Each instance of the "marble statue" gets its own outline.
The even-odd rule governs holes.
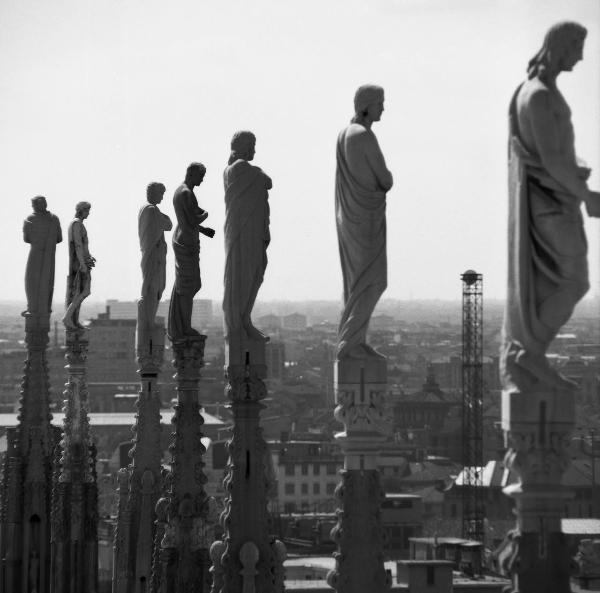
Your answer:
[[[508,292],[504,319],[500,366],[503,387],[507,390],[531,390],[537,387],[571,389],[577,386],[552,369],[545,356],[548,347],[561,328],[569,319],[577,303],[588,291],[587,245],[580,206],[584,202],[590,214],[597,216],[600,194],[589,190],[586,181],[591,171],[576,158],[570,109],[556,85],[558,75],[563,71],[570,71],[581,58],[587,30],[575,23],[565,22],[553,26],[547,33],[542,47],[529,63],[527,80],[518,87],[511,101],[509,113],[509,183]]]
[[[207,169],[203,164],[194,162],[188,166],[184,182],[176,190],[173,199],[174,208],[177,221],[177,225],[173,234],[172,244],[175,257],[175,281],[169,307],[168,334],[171,340],[183,339],[190,336],[200,335],[191,325],[194,297],[201,287],[199,260],[200,247],[199,232],[209,237],[214,237],[214,230],[200,224],[208,217],[208,213],[199,206],[193,190],[202,183]]]
[[[384,91],[380,86],[365,85],[358,88],[354,98],[355,115],[349,126],[339,133],[337,144],[337,163],[335,187],[335,212],[344,288],[344,307],[338,333],[337,359],[375,357],[382,356],[365,342],[369,322],[374,309],[387,284],[386,231],[386,192],[390,190],[393,184],[392,174],[387,168],[376,137],[371,128],[373,123],[380,120],[384,107]]]
[[[162,183],[152,182],[147,186],[147,203],[141,207],[138,217],[138,231],[140,247],[142,253],[141,266],[143,280],[141,294],[138,304],[139,320],[149,328],[153,327],[156,314],[166,283],[166,261],[167,245],[164,238],[164,232],[172,230],[172,223],[169,217],[161,212],[158,206],[162,200],[165,192],[165,187]]]
[[[84,329],[79,322],[79,313],[82,302],[90,295],[91,287],[91,270],[95,265],[96,259],[90,255],[88,245],[88,236],[83,221],[88,218],[91,207],[89,202],[84,201],[77,203],[75,217],[71,222],[68,229],[69,255],[69,274],[67,280],[66,303],[66,311],[62,321],[68,330]]]
[[[268,190],[272,189],[272,180],[258,167],[250,164],[255,154],[255,135],[248,131],[237,131],[231,140],[231,153],[224,175],[226,217],[224,230],[226,259],[225,263],[223,307],[226,335],[264,341],[269,339],[252,325],[251,314],[267,265],[267,248],[270,242]]]
[[[46,197],[36,196],[31,200],[33,213],[26,218],[23,227],[23,237],[25,242],[31,245],[25,273],[25,286],[27,301],[27,309],[23,314],[24,316],[43,315],[50,315],[54,288],[56,244],[62,242],[62,233],[59,219],[47,209]]]

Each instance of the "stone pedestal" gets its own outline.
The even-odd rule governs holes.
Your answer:
[[[18,593],[35,590],[39,593],[48,593],[50,589],[50,514],[53,449],[59,438],[59,432],[51,426],[49,382],[46,353],[49,330],[49,313],[45,315],[25,315],[25,338],[27,354],[24,368],[17,428],[7,430],[7,451],[2,471],[3,475],[0,493],[0,593]]]
[[[363,359],[345,359],[337,361],[334,366],[335,416],[344,426],[344,431],[335,435],[344,453],[344,468],[341,472],[342,480],[335,491],[341,507],[337,512],[338,522],[331,533],[339,548],[335,554],[336,566],[327,576],[328,583],[339,593],[381,593],[388,590],[391,584],[384,568],[383,549],[383,534],[380,517],[380,505],[384,495],[377,466],[377,459],[381,445],[390,429],[390,424],[384,409],[384,397],[387,386],[386,360],[382,357],[371,357]]]
[[[233,434],[228,444],[229,456],[228,473],[224,483],[227,498],[221,520],[225,533],[224,541],[216,541],[211,548],[214,579],[212,593],[240,593],[253,590],[263,593],[278,593],[283,591],[285,546],[269,534],[269,515],[267,507],[267,492],[271,485],[268,473],[270,453],[260,427],[260,411],[266,407],[259,402],[266,397],[267,390],[264,382],[267,372],[265,361],[265,342],[261,341],[231,338],[226,341],[226,389],[234,419]]]
[[[52,560],[51,593],[96,593],[98,589],[98,509],[98,499],[96,475],[96,451],[89,432],[88,405],[88,394],[86,380],[86,365],[88,342],[85,338],[85,330],[66,331],[66,356],[68,381],[66,385],[64,407],[65,416],[62,439],[58,447],[52,498]]]
[[[502,392],[502,424],[508,449],[505,460],[505,465],[519,476],[519,482],[506,488],[503,492],[515,499],[517,521],[516,528],[508,534],[503,555],[503,568],[512,578],[511,593],[570,593],[570,559],[565,537],[561,532],[561,518],[564,514],[565,501],[573,495],[561,484],[561,479],[570,461],[568,449],[575,418],[574,393],[570,391],[549,390],[529,393]]]
[[[166,477],[165,492],[156,505],[157,528],[155,537],[152,582],[151,589],[152,593],[208,592],[210,587],[208,527],[209,503],[204,487],[206,477],[203,471],[204,462],[202,458],[206,450],[201,441],[203,420],[200,412],[199,397],[200,370],[203,364],[204,345],[206,336],[199,335],[172,342],[176,372],[175,377],[177,384],[177,402],[173,419],[174,431],[170,449],[172,456],[170,474]]]
[[[156,531],[156,518],[155,507],[161,493],[161,461],[162,453],[160,443],[161,430],[160,399],[158,380],[164,356],[164,327],[155,326],[151,331],[140,330],[138,321],[137,350],[141,388],[136,405],[137,413],[133,428],[134,436],[133,446],[130,452],[131,464],[119,471],[119,503],[113,565],[113,593],[145,593],[150,590],[153,548]]]

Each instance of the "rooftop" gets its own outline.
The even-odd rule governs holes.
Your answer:
[[[89,413],[88,415],[91,426],[133,426],[136,414],[132,412],[120,412],[118,413]],[[10,428],[18,426],[18,414],[14,413],[0,413],[0,427]],[[226,422],[215,416],[202,411],[202,416],[206,425],[224,426]],[[170,424],[174,414],[173,410],[161,410],[161,424],[165,425]],[[62,426],[65,414],[61,412],[52,413],[52,424],[58,426]]]
[[[573,535],[600,535],[600,519],[594,518],[561,518],[561,528],[563,533]]]

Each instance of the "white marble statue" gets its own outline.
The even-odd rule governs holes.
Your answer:
[[[147,203],[141,207],[138,217],[138,231],[141,253],[142,253],[141,266],[143,280],[142,284],[141,297],[138,302],[139,321],[149,328],[153,327],[156,314],[166,283],[166,262],[167,246],[163,233],[172,229],[172,223],[169,217],[160,211],[158,205],[162,201],[165,191],[165,187],[162,183],[152,182],[147,186]]]
[[[589,190],[586,181],[591,171],[576,158],[570,109],[556,85],[558,75],[564,71],[570,71],[582,57],[586,30],[576,23],[566,22],[554,26],[548,31],[541,49],[529,63],[527,80],[518,87],[510,104],[509,119],[509,169],[508,290],[504,322],[500,364],[503,387],[508,390],[529,390],[550,387],[572,389],[576,385],[550,367],[546,357],[548,347],[561,328],[569,319],[577,303],[588,290],[587,244],[580,204],[585,203],[589,213],[597,215],[600,194]]]
[[[68,229],[69,255],[69,273],[67,281],[66,302],[66,311],[62,321],[68,330],[84,329],[79,322],[79,313],[82,301],[90,295],[91,287],[91,270],[94,266],[96,261],[89,253],[87,232],[83,222],[89,215],[91,204],[85,201],[77,203],[75,217],[71,222]]]
[[[355,115],[348,127],[340,132],[337,143],[337,163],[335,189],[335,207],[338,238],[344,287],[344,307],[338,334],[337,359],[381,356],[365,342],[369,322],[374,309],[387,284],[386,233],[386,193],[393,185],[392,175],[387,167],[376,137],[371,128],[373,123],[380,120],[384,107],[384,91],[380,86],[364,85],[357,90],[354,99]]]
[[[272,180],[259,167],[249,164],[255,153],[255,135],[247,131],[240,131],[235,134],[231,142],[231,154],[224,175],[226,216],[224,233],[226,258],[224,280],[224,297],[223,306],[226,335],[257,340],[266,340],[265,336],[252,325],[251,314],[259,289],[262,284],[267,263],[266,251],[270,241],[268,192],[272,187]]]

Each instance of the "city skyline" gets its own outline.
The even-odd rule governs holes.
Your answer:
[[[593,169],[590,187],[600,189],[600,145],[597,122],[600,114],[600,6],[592,0],[561,2],[461,0],[450,7],[441,0],[374,2],[355,0],[325,4],[311,0],[301,6],[264,0],[249,5],[235,1],[224,7],[182,2],[177,13],[157,2],[95,3],[64,0],[51,5],[35,2],[5,3],[0,9],[5,32],[0,42],[0,120],[4,133],[0,141],[0,162],[4,163],[4,190],[8,198],[0,225],[0,245],[6,255],[2,267],[3,299],[23,300],[23,276],[28,249],[21,237],[22,220],[30,213],[30,197],[46,194],[50,210],[60,217],[64,236],[78,200],[93,203],[87,222],[91,253],[99,260],[92,279],[92,301],[137,299],[141,283],[136,213],[145,200],[145,184],[156,179],[168,186],[162,209],[174,219],[171,197],[191,160],[203,161],[209,172],[196,194],[218,235],[212,240],[202,238],[201,265],[204,286],[197,297],[221,301],[223,274],[223,191],[220,178],[228,157],[230,137],[236,129],[250,128],[258,135],[256,163],[272,176],[269,264],[258,300],[341,300],[342,285],[334,220],[335,139],[352,115],[352,98],[356,87],[365,82],[380,83],[386,90],[386,112],[374,129],[396,182],[388,197],[388,287],[383,299],[456,300],[460,297],[459,275],[470,267],[483,274],[486,297],[504,298],[506,269],[506,153],[508,101],[524,77],[527,62],[540,46],[547,27],[562,19],[577,20],[589,29],[583,61],[558,81],[572,109],[578,152]],[[591,296],[598,293],[598,222],[586,222],[590,246]],[[62,300],[68,251],[64,242],[57,249],[55,300]],[[173,283],[173,255],[169,245],[165,299]]]

